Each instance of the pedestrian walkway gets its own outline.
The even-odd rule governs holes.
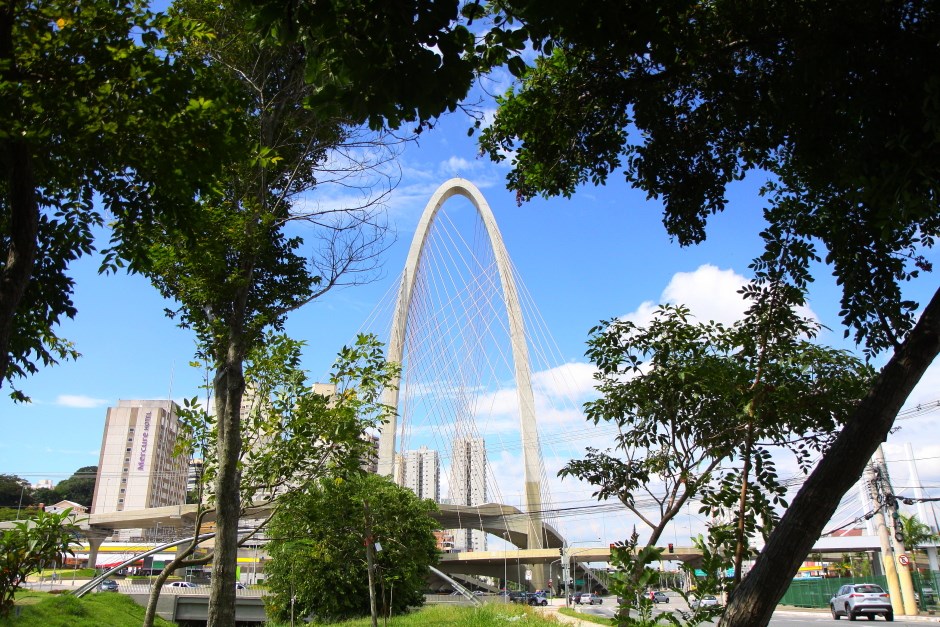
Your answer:
[[[552,599],[552,604],[542,607],[535,606],[540,613],[550,616],[554,616],[560,623],[577,627],[597,627],[597,623],[586,621],[559,613],[559,609],[566,607],[563,599]]]

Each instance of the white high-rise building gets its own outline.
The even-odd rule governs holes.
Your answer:
[[[457,438],[453,443],[449,500],[454,504],[472,506],[481,505],[487,502],[486,485],[486,455],[484,438]],[[470,530],[460,529],[454,531],[454,543],[458,551],[486,551],[486,533],[480,530]]]
[[[438,452],[422,445],[421,449],[409,451],[402,455],[401,478],[401,485],[412,490],[419,498],[432,500],[440,503],[440,465]]]
[[[173,455],[179,430],[178,406],[170,400],[120,400],[117,407],[108,408],[99,461],[91,513],[103,513],[184,504],[186,499],[187,472],[189,463],[189,454]],[[140,530],[121,530],[121,540],[142,535]]]

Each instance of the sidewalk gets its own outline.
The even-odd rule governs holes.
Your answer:
[[[811,615],[821,617],[831,617],[830,612],[820,608],[806,608],[780,605],[775,609],[775,614],[804,615]],[[895,620],[900,620],[936,624],[940,624],[940,615],[929,615],[927,613],[912,616],[895,614]]]
[[[564,599],[553,599],[553,601],[560,601],[559,606],[554,603],[544,607],[536,607],[540,612],[555,617],[561,623],[578,627],[597,627],[596,623],[581,620],[577,618],[561,614],[558,610],[565,607]]]

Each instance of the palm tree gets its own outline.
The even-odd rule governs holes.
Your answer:
[[[940,536],[932,531],[930,527],[922,522],[914,515],[908,516],[900,513],[900,527],[903,534],[904,542],[911,552],[913,572],[917,573],[916,551],[916,547],[928,543],[935,542],[940,539]]]

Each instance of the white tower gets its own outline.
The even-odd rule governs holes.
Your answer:
[[[422,445],[421,449],[409,451],[402,456],[402,471],[401,484],[405,487],[411,489],[419,498],[432,500],[440,503],[440,464],[438,452]]]
[[[487,502],[486,485],[486,459],[485,442],[483,438],[459,438],[453,441],[450,486],[450,500],[452,504],[471,506],[481,505]],[[454,529],[455,547],[459,550],[486,551],[486,533],[480,530]]]

